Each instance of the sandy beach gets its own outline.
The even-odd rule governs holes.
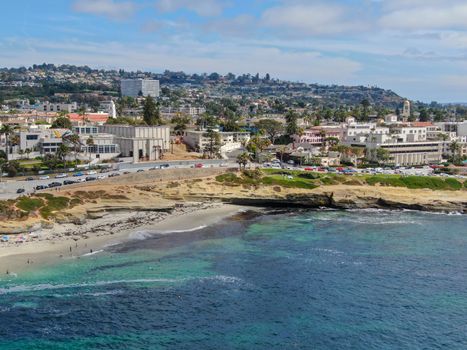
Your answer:
[[[216,223],[243,210],[244,207],[219,203],[192,203],[180,208],[174,209],[172,213],[132,212],[111,213],[99,219],[92,220],[83,225],[65,224],[57,224],[52,228],[41,231],[39,238],[23,243],[0,243],[0,276],[16,276],[43,266],[55,264],[66,259],[76,259],[100,253],[106,247],[134,239],[141,239],[131,235],[136,231],[149,230],[161,234],[168,234],[172,232],[193,230],[203,228]]]

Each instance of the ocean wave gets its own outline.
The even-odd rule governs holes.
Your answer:
[[[337,255],[341,255],[345,254],[344,252],[332,249],[320,248],[313,248],[312,251],[322,252]]]
[[[239,283],[243,283],[242,279],[232,276],[217,275],[213,276],[190,278],[173,279],[165,278],[156,278],[124,280],[99,281],[87,283],[57,284],[47,284],[25,285],[20,285],[3,288],[0,288],[0,295],[16,293],[33,292],[52,290],[74,289],[94,287],[102,287],[123,284],[134,284],[157,283],[181,283],[189,281],[202,281],[215,280],[226,284]]]
[[[154,232],[157,234],[163,234],[176,233],[193,232],[201,230],[206,228],[208,226],[206,225],[202,225],[200,226],[188,229],[174,230],[158,231]]]
[[[94,252],[87,253],[81,256],[84,257],[90,256],[94,255],[104,252],[104,250],[98,250],[96,251],[92,251]]]

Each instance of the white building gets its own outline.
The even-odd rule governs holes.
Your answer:
[[[100,133],[98,127],[93,125],[85,125],[83,126],[74,126],[73,131],[80,136],[81,150],[83,154],[91,159],[96,159],[103,160],[115,158],[120,155],[120,147],[115,141],[115,135],[104,133]]]
[[[159,80],[135,79],[121,79],[121,96],[127,96],[135,98],[138,97],[144,97],[148,96],[156,98],[160,96],[160,85]]]
[[[114,140],[119,146],[122,157],[132,157],[134,162],[159,160],[165,152],[169,151],[170,145],[170,127],[166,126],[139,126],[117,125],[103,125],[99,127],[99,132],[114,135]]]
[[[242,148],[243,144],[248,142],[250,139],[250,132],[220,132],[216,130],[220,137],[221,148],[220,151],[221,153],[225,153],[233,151]],[[210,144],[210,138],[206,136],[206,131],[188,130],[184,133],[183,139],[184,143],[194,150],[198,152],[204,152]]]

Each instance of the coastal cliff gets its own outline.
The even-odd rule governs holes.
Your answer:
[[[464,183],[435,179],[419,184],[412,179],[347,177],[320,175],[302,172],[281,172],[277,173],[256,171],[242,172],[225,169],[214,168],[210,169],[173,169],[166,171],[126,175],[89,184],[70,186],[59,192],[43,193],[3,203],[3,218],[0,229],[4,233],[23,233],[62,224],[70,224],[80,225],[110,215],[118,217],[119,213],[130,212],[146,213],[151,212],[168,213],[189,203],[202,203],[219,202],[238,205],[260,207],[358,209],[376,208],[381,209],[404,209],[437,212],[450,212],[467,213],[467,190]],[[409,188],[403,185],[409,186],[422,188]],[[437,189],[423,188],[431,186]]]

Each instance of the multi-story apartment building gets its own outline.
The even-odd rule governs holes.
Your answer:
[[[223,153],[229,152],[241,148],[243,144],[247,143],[250,139],[250,132],[220,132],[217,130],[215,131],[219,133],[221,147],[220,151]],[[206,130],[187,130],[184,134],[183,139],[184,143],[188,145],[192,149],[198,152],[204,152],[207,148],[211,142],[210,138],[206,134]]]
[[[169,151],[170,147],[170,127],[166,126],[139,126],[117,125],[103,125],[99,127],[99,132],[114,135],[114,142],[119,146],[121,155],[124,157],[132,157],[134,162],[157,160],[161,159],[163,153]]]
[[[324,144],[326,140],[330,138],[334,138],[340,141],[343,139],[344,131],[343,127],[337,126],[317,126],[308,129],[304,131],[302,135],[294,135],[293,139],[295,143],[304,144],[309,144],[315,146],[320,146]]]
[[[127,96],[135,98],[138,97],[144,97],[148,96],[156,98],[160,96],[160,85],[159,80],[137,79],[121,79],[121,92],[122,96]]]
[[[76,112],[78,108],[78,104],[76,102],[70,103],[51,103],[47,101],[41,104],[40,104],[36,107],[36,111],[41,112],[64,112],[69,113]]]

